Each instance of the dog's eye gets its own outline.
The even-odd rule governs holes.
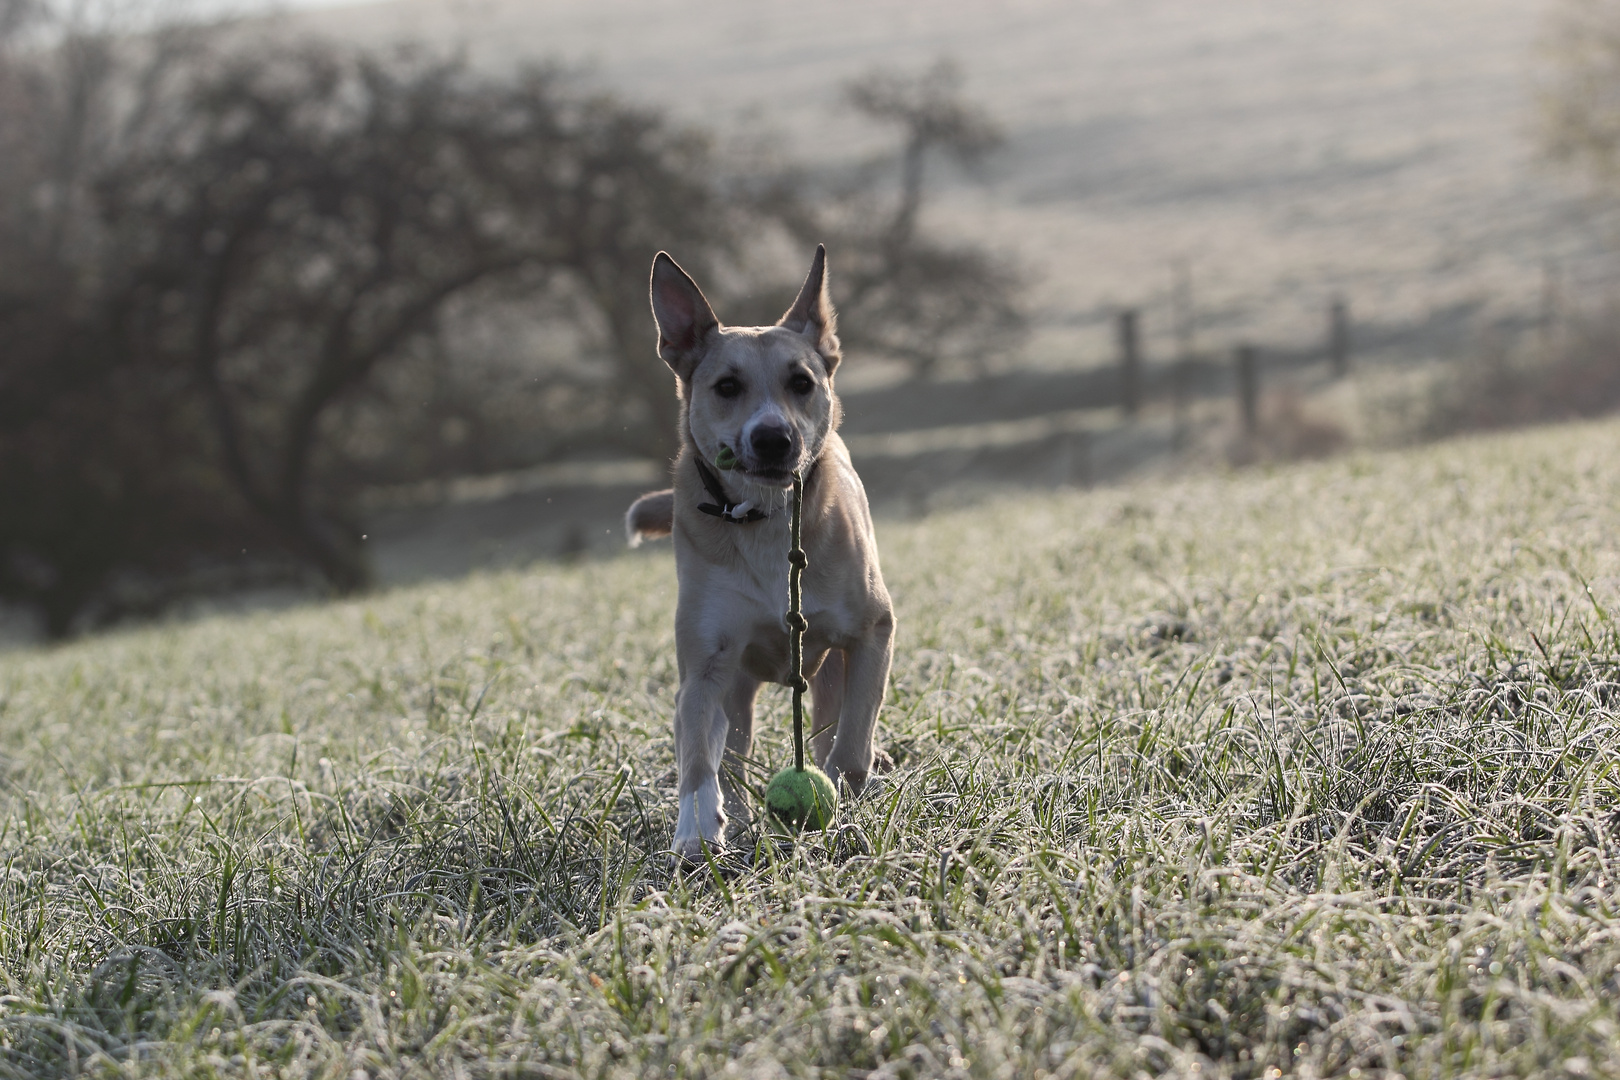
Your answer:
[[[742,391],[742,383],[734,377],[728,376],[718,381],[713,388],[718,396],[729,399],[737,397]]]
[[[809,376],[801,372],[794,375],[790,378],[788,385],[793,392],[800,395],[805,395],[811,392],[814,387],[814,382]]]

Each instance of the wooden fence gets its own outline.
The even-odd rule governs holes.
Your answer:
[[[1127,420],[1139,415],[1144,399],[1144,359],[1142,347],[1142,317],[1139,309],[1127,308],[1116,315],[1118,358],[1118,404]],[[1259,427],[1263,374],[1263,354],[1257,345],[1245,342],[1233,347],[1232,358],[1237,414],[1246,434],[1254,435]],[[1348,377],[1352,366],[1352,331],[1349,301],[1337,296],[1328,303],[1321,355],[1335,380]],[[1169,370],[1169,394],[1179,440],[1186,427],[1187,412],[1201,375],[1207,374],[1208,364],[1195,360],[1188,345],[1183,344]],[[1178,325],[1178,340],[1185,342],[1186,335]]]

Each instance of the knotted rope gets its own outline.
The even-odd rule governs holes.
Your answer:
[[[809,685],[803,674],[803,636],[809,624],[801,610],[803,571],[807,565],[807,557],[801,546],[801,520],[803,489],[803,472],[794,471],[790,526],[789,577],[789,603],[786,620],[790,633],[790,652],[793,726],[794,730],[795,768],[802,772],[805,767],[803,709],[803,696]]]

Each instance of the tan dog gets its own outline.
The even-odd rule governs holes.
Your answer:
[[[645,495],[631,506],[626,518],[631,541],[673,532],[678,584],[676,639],[679,685],[674,729],[680,803],[673,850],[687,859],[724,846],[725,814],[718,775],[726,752],[743,758],[751,751],[754,702],[761,683],[789,681],[788,589],[789,503],[794,471],[803,471],[802,544],[809,561],[803,580],[805,674],[811,680],[813,757],[848,793],[860,793],[873,767],[875,726],[891,663],[894,617],[882,576],[867,497],[836,429],[841,416],[832,380],[841,357],[827,286],[825,249],[819,247],[798,299],[774,327],[721,327],[699,287],[665,252],[653,264],[650,289],[660,357],[675,371],[682,408],[682,444],[674,468],[674,489]],[[728,781],[727,802],[737,798]]]

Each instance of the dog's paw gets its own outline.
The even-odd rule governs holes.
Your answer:
[[[854,798],[860,796],[867,786],[869,773],[864,772],[855,772],[851,770],[841,770],[830,764],[824,770],[842,797]]]
[[[896,767],[893,757],[880,748],[873,748],[869,769],[857,770],[846,767],[841,768],[830,756],[823,766],[825,772],[843,794],[852,798],[860,796],[871,784],[871,778],[889,773]]]
[[[704,865],[708,858],[717,858],[725,854],[727,847],[722,836],[706,841],[699,835],[688,838],[675,840],[672,845],[671,854],[676,863],[691,867]]]
[[[715,779],[711,777],[695,791],[680,796],[677,824],[671,850],[677,859],[689,862],[703,862],[705,846],[712,855],[726,850],[725,835],[727,816],[722,808],[719,787]]]

